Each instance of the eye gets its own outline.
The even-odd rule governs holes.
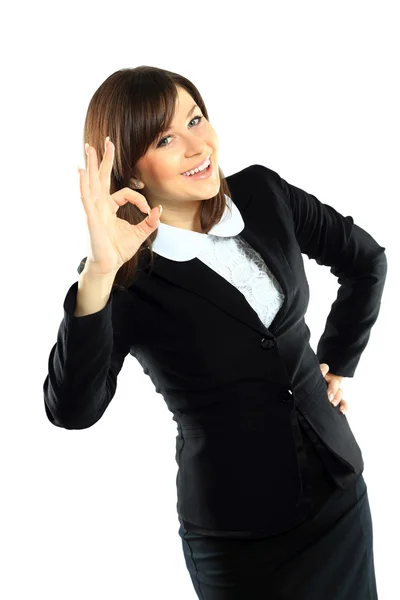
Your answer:
[[[161,143],[163,142],[170,137],[171,137],[171,134],[170,134],[165,137],[166,138],[161,139],[157,146],[158,147],[164,147],[168,145],[170,144],[165,144]],[[196,116],[191,120],[189,124],[198,119],[199,121],[197,124],[198,126],[203,118],[203,116],[201,115],[197,115],[199,116]]]

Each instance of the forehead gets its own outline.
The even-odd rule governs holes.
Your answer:
[[[178,97],[175,104],[175,112],[182,111],[182,112],[187,109],[191,108],[195,101],[194,101],[192,97],[184,88],[178,87]]]

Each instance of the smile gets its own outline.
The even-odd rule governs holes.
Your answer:
[[[210,155],[207,159],[197,167],[196,168],[185,172],[180,174],[187,176],[191,176],[195,173],[197,173],[201,171],[206,169],[210,164]]]
[[[191,171],[180,174],[184,177],[189,181],[190,180],[194,182],[196,181],[208,179],[212,177],[214,173],[213,162],[208,158],[200,168],[203,167],[202,170],[195,169],[193,174],[189,174],[193,172]]]

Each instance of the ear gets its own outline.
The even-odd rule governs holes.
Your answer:
[[[142,182],[138,179],[134,178],[130,178],[130,181],[129,186],[133,189],[135,190],[141,187],[142,186]]]

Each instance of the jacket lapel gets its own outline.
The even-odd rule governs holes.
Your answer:
[[[172,261],[156,254],[153,267],[153,273],[170,281],[175,285],[199,295],[230,315],[263,334],[274,334],[291,304],[293,291],[290,283],[292,275],[289,264],[277,239],[269,233],[262,240],[246,225],[240,234],[261,256],[267,266],[279,283],[285,296],[284,302],[269,327],[265,327],[255,311],[247,301],[244,295],[217,273],[197,258],[181,262]]]

